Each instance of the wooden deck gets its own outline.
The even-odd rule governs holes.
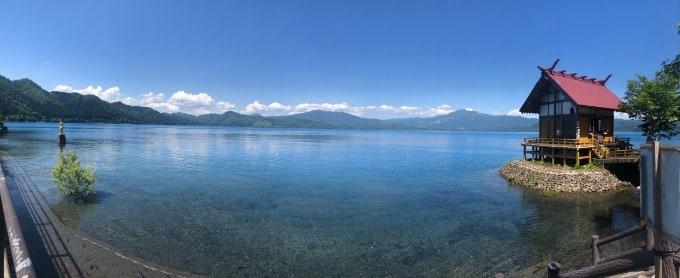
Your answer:
[[[620,139],[615,142],[606,143],[592,138],[571,139],[559,138],[523,138],[522,146],[524,159],[527,160],[527,155],[530,155],[531,160],[536,160],[549,161],[554,165],[556,162],[566,166],[568,162],[572,162],[577,165],[581,165],[582,162],[591,163],[595,161],[599,163],[636,163],[639,159],[639,150],[632,149],[628,139]]]

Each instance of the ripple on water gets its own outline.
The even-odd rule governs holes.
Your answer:
[[[68,131],[71,144],[66,146],[77,151],[84,162],[93,162],[100,179],[98,190],[110,194],[92,208],[81,210],[50,196],[49,171],[57,158],[53,130],[27,124],[11,127],[16,133],[7,135],[0,143],[25,169],[63,221],[125,252],[160,264],[214,277],[239,276],[461,276],[491,277],[498,272],[508,273],[551,259],[568,266],[588,265],[589,252],[588,243],[592,234],[608,235],[636,222],[636,201],[619,196],[559,196],[551,198],[510,187],[495,172],[504,162],[521,157],[520,138],[536,136],[531,133],[316,130],[242,129],[215,127],[181,127],[86,125]],[[611,252],[626,246],[614,246]]]

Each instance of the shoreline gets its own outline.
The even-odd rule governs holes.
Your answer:
[[[537,162],[521,160],[515,160],[509,162],[499,169],[499,173],[508,183],[514,186],[540,191],[547,193],[581,193],[610,192],[619,190],[624,187],[632,187],[632,184],[620,180],[608,170],[598,167],[590,169],[575,169],[565,166],[547,166]]]
[[[105,243],[89,237],[80,231],[65,226],[54,213],[28,176],[6,152],[0,150],[0,163],[14,202],[21,227],[37,277],[188,277],[204,277],[199,275],[185,272],[156,264],[127,254]]]

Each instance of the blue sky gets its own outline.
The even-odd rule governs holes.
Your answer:
[[[160,111],[196,114],[234,111],[246,114],[283,115],[318,109],[347,112],[369,118],[428,117],[466,108],[489,114],[506,114],[519,108],[539,77],[538,65],[549,67],[558,57],[561,61],[557,68],[602,79],[612,74],[607,86],[620,97],[624,95],[626,82],[637,74],[650,75],[660,68],[660,63],[680,53],[680,40],[676,26],[680,19],[680,0],[641,1],[348,1],[29,1],[3,0],[0,4],[0,74],[11,79],[30,78],[45,89],[95,94],[106,100],[151,107]]]

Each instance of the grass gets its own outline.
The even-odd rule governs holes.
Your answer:
[[[543,189],[541,194],[546,197],[554,197],[558,194],[556,193],[558,192],[547,189]]]
[[[595,163],[591,162],[585,165],[575,165],[570,167],[575,170],[590,169],[594,169],[599,167],[599,165]]]
[[[575,165],[569,167],[574,170],[590,169],[594,169],[599,167],[599,165],[593,162],[591,162],[585,165]],[[532,160],[532,162],[538,165],[544,166],[547,167],[553,167],[558,165],[553,165],[549,162],[540,160]]]
[[[550,163],[545,161],[537,160],[533,160],[533,162],[539,165],[541,165],[546,167],[550,167],[553,165]]]

